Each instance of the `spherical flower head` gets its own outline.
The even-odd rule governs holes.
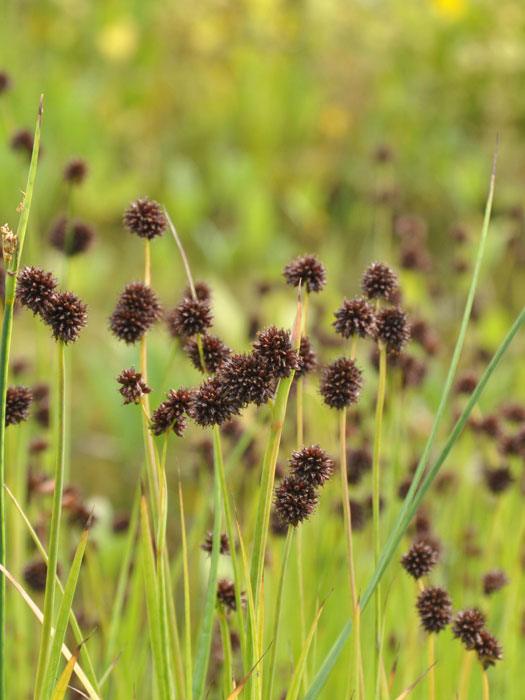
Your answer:
[[[117,378],[117,382],[121,385],[119,392],[124,399],[124,404],[129,404],[131,403],[138,404],[143,396],[151,392],[151,390],[142,379],[142,373],[136,372],[134,368],[130,368],[122,371]]]
[[[397,297],[399,290],[398,279],[396,274],[390,267],[383,263],[379,262],[374,262],[368,267],[363,276],[362,281],[362,288],[363,292],[368,299],[382,299],[386,301],[394,301]]]
[[[31,267],[25,267],[18,273],[17,282],[16,293],[18,301],[25,307],[29,309],[35,314],[43,315],[49,307],[57,286],[57,281],[51,273],[43,270],[42,268],[30,266]]]
[[[416,605],[419,615],[422,627],[429,633],[437,633],[443,630],[448,625],[451,620],[452,614],[452,604],[447,591],[440,587],[427,587],[419,594]]]
[[[190,409],[190,414],[196,423],[204,427],[212,425],[220,425],[230,419],[238,410],[237,405],[231,401],[220,378],[216,376],[209,379],[202,384],[193,394]]]
[[[291,476],[284,478],[275,490],[275,495],[274,502],[276,511],[281,520],[287,525],[295,527],[310,516],[314,510],[318,502],[318,497],[314,487],[302,479]]]
[[[95,235],[93,228],[85,222],[79,221],[68,221],[66,217],[60,217],[54,224],[51,229],[49,236],[50,243],[54,248],[71,257],[87,251],[90,247],[94,239]]]
[[[47,573],[47,563],[42,559],[36,559],[26,565],[23,571],[23,577],[25,582],[29,588],[36,592],[45,592]]]
[[[489,490],[494,494],[500,494],[507,490],[512,484],[514,482],[514,478],[509,467],[504,466],[499,468],[491,469],[488,468],[484,470],[484,480]]]
[[[27,129],[20,129],[15,132],[11,138],[10,144],[12,149],[26,154],[30,158],[32,154],[34,143],[34,136],[32,132]]]
[[[142,238],[150,240],[162,235],[167,227],[167,220],[161,205],[155,201],[148,198],[139,198],[130,204],[124,215],[123,219],[125,227],[131,232]]]
[[[194,283],[195,296],[197,300],[207,302],[211,302],[211,290],[208,284],[202,281],[198,281]],[[193,298],[193,293],[189,285],[184,291],[183,298]]]
[[[31,390],[23,386],[13,386],[7,388],[6,397],[6,403],[5,426],[17,424],[27,420],[29,414],[29,410],[33,397]]]
[[[349,485],[350,484],[354,485],[359,483],[364,473],[371,470],[372,464],[372,455],[369,448],[365,446],[347,450],[347,472]]]
[[[229,555],[230,553],[229,541],[226,533],[222,533],[220,537],[219,546],[219,553],[222,555]],[[204,541],[201,547],[203,551],[211,555],[213,547],[213,532],[208,532]]]
[[[213,374],[221,367],[231,354],[230,348],[219,338],[215,336],[205,334],[201,336],[202,355],[204,360],[204,368],[202,365],[199,345],[196,339],[192,339],[187,342],[185,346],[185,350],[195,368],[202,372]]]
[[[44,319],[45,323],[51,328],[55,340],[68,344],[77,340],[81,330],[86,325],[87,319],[87,307],[76,295],[70,292],[61,292],[54,295],[51,303],[45,312]]]
[[[298,379],[314,371],[317,366],[317,358],[316,354],[312,348],[310,339],[306,336],[302,336],[301,338],[298,356],[298,367],[295,372],[294,379]]]
[[[4,70],[0,71],[0,95],[1,95],[9,90],[11,86],[11,80],[9,74]]]
[[[308,293],[313,292],[320,292],[324,287],[326,283],[326,270],[323,264],[313,255],[304,255],[296,258],[285,266],[283,273],[287,284],[294,287],[302,286]]]
[[[148,286],[139,281],[127,285],[118,300],[116,307],[109,320],[111,330],[117,338],[129,344],[133,344],[142,338],[149,329],[159,318],[161,314],[161,305],[154,291]]]
[[[272,326],[257,333],[256,339],[253,345],[253,354],[266,364],[272,376],[277,379],[288,377],[292,371],[298,368],[299,364],[297,352],[292,348],[289,331]]]
[[[258,406],[265,404],[273,397],[275,390],[275,383],[267,364],[254,354],[235,354],[230,356],[220,369],[220,378],[228,400],[239,409],[253,403]]]
[[[491,595],[496,592],[497,592],[507,585],[509,581],[504,571],[500,569],[495,569],[485,574],[483,578],[483,590],[486,595]]]
[[[394,355],[399,354],[408,341],[410,336],[406,313],[396,306],[395,308],[387,308],[380,310],[377,316],[377,337],[380,342],[384,343],[388,352]]]
[[[452,630],[454,637],[459,639],[468,650],[474,649],[479,633],[484,629],[486,621],[484,614],[477,608],[462,610],[455,615],[452,625]]]
[[[168,329],[173,337],[190,337],[199,334],[205,333],[212,323],[212,316],[209,304],[206,302],[186,297],[168,314],[167,319]]]
[[[479,660],[485,670],[495,665],[495,663],[503,658],[503,650],[497,639],[486,630],[482,629],[477,636],[476,643],[474,648],[477,654]]]
[[[217,600],[220,605],[225,608],[226,612],[235,611],[236,609],[236,600],[234,583],[228,579],[222,579],[218,581],[217,588]],[[244,606],[245,600],[245,593],[241,592],[241,602]]]
[[[478,381],[478,377],[475,372],[467,371],[460,375],[457,380],[454,389],[457,394],[461,394],[470,395],[475,389],[477,385]]]
[[[321,380],[320,391],[325,403],[330,407],[340,410],[349,406],[357,402],[362,385],[362,373],[353,360],[345,357],[338,359],[323,370]]]
[[[423,540],[417,540],[412,545],[407,553],[401,558],[401,564],[408,574],[417,580],[424,576],[428,575],[436,564],[439,558],[439,550],[433,546],[430,542]]]
[[[293,452],[289,462],[290,469],[294,478],[301,480],[314,487],[322,486],[333,474],[334,466],[334,462],[319,445],[312,445]]]
[[[79,185],[83,183],[88,173],[88,167],[86,161],[80,158],[73,158],[65,166],[63,174],[64,181],[65,181],[73,185]]]
[[[335,320],[333,324],[335,331],[343,337],[347,339],[351,337],[358,336],[362,338],[375,336],[376,328],[376,321],[374,309],[365,299],[360,297],[350,300],[345,299],[342,305],[335,313]]]
[[[181,389],[169,391],[166,398],[153,413],[151,420],[150,429],[154,435],[158,436],[169,431],[171,429],[177,436],[181,437],[186,426],[185,415],[189,413],[192,401],[193,391],[182,388]]]

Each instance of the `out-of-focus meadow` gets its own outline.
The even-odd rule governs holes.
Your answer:
[[[328,288],[311,306],[309,324],[323,364],[343,352],[330,326],[343,297],[358,294],[362,270],[374,259],[384,259],[399,271],[404,305],[412,318],[426,318],[440,339],[436,354],[426,359],[426,381],[386,415],[385,442],[402,434],[384,465],[386,523],[391,523],[399,508],[398,489],[428,435],[459,325],[480,230],[497,134],[500,141],[493,222],[461,370],[479,374],[521,307],[524,295],[525,243],[525,5],[515,0],[362,0],[200,0],[196,2],[47,0],[4,3],[0,25],[0,68],[10,76],[10,88],[0,95],[0,218],[13,226],[30,159],[9,144],[16,130],[32,127],[40,93],[45,96],[42,150],[23,263],[51,269],[88,303],[89,322],[71,354],[69,476],[98,514],[93,537],[100,542],[101,556],[87,573],[98,603],[84,589],[83,612],[95,619],[109,609],[113,589],[96,584],[101,569],[110,580],[120,566],[123,545],[111,535],[112,517],[130,509],[144,456],[140,413],[122,405],[115,378],[123,368],[138,364],[137,350],[111,337],[107,319],[124,284],[143,275],[142,243],[123,230],[122,213],[132,199],[145,195],[164,203],[183,241],[195,276],[212,285],[215,332],[239,352],[247,348],[255,330],[271,323],[290,328],[297,300],[281,278],[282,267],[298,253],[316,252],[328,268]],[[501,637],[507,657],[494,672],[493,698],[520,698],[521,685],[504,681],[517,673],[523,642],[518,631],[523,587],[517,553],[522,542],[508,541],[508,528],[519,531],[523,497],[518,482],[501,509],[483,488],[480,464],[498,465],[492,449],[468,435],[446,466],[454,487],[443,482],[432,502],[436,533],[444,542],[444,562],[437,577],[456,591],[455,607],[481,603],[477,582],[484,570],[478,560],[462,558],[468,529],[490,544],[491,565],[509,569],[508,594],[491,609],[491,624]],[[340,592],[331,593],[331,583],[344,567],[342,537],[334,519],[323,527],[315,520],[307,524],[305,567],[308,578],[320,571],[320,581],[307,580],[309,623],[319,601],[327,598],[326,609],[308,664],[310,680],[341,627]],[[202,586],[207,565],[197,547],[211,520],[207,515],[209,441],[196,425],[168,456],[168,479],[175,504],[178,475],[182,474],[191,522],[195,587]],[[399,662],[394,698],[426,668],[416,657],[418,620],[412,610],[417,590],[398,568],[392,576],[405,612],[388,612],[388,665]],[[169,387],[196,384],[202,379],[164,328],[158,327],[149,337],[151,401],[156,407]],[[33,384],[49,379],[55,365],[47,331],[22,310],[15,320],[13,355],[30,363],[16,382]],[[187,284],[173,238],[167,233],[152,246],[153,285],[166,307],[175,306]],[[480,407],[491,414],[507,399],[524,400],[525,378],[520,340],[490,385]],[[90,250],[67,260],[47,242],[54,220],[66,213],[89,222],[97,233]],[[319,442],[333,455],[337,454],[337,426],[333,414],[323,409],[315,380],[305,386],[307,443]],[[232,476],[244,500],[239,510],[248,513],[255,500],[264,425],[250,420],[244,425],[256,437],[246,461],[231,467],[246,470],[246,480]],[[364,349],[359,361],[366,366],[361,415],[365,439],[355,427],[356,442],[372,442],[376,376]],[[453,698],[462,662],[460,645],[441,653],[451,671],[439,677],[439,698]],[[62,169],[74,155],[85,159],[90,172],[67,201]],[[139,644],[137,635],[117,666],[113,697],[121,699]],[[292,631],[286,640],[296,657],[302,641],[293,605],[284,613]],[[345,698],[346,676],[335,674],[320,698]],[[359,579],[363,588],[373,567],[358,533],[356,554],[365,561]],[[411,259],[410,237],[413,230],[424,240],[425,261]],[[139,697],[151,697],[144,654],[140,655]],[[178,542],[180,521],[174,513],[167,524],[171,538]],[[463,399],[457,396],[444,418],[447,430]],[[294,445],[292,416],[280,462]],[[43,454],[32,467],[51,470],[51,458]],[[365,501],[371,486],[361,484],[352,495]],[[480,678],[474,677],[469,698],[480,698]],[[325,511],[336,509],[337,487],[333,486]],[[486,524],[487,511],[498,512],[497,528]],[[266,585],[271,592],[277,586],[275,570]],[[36,424],[26,429],[31,438],[41,434]],[[294,601],[295,569],[287,599]],[[427,697],[420,684],[412,697]],[[396,385],[387,401],[396,402]]]

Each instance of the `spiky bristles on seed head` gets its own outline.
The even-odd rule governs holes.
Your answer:
[[[45,323],[51,328],[53,336],[56,340],[67,344],[77,340],[81,330],[87,324],[87,307],[74,293],[65,291],[54,294],[52,299],[43,316]]]
[[[235,611],[236,609],[236,600],[234,582],[228,579],[222,579],[218,581],[217,588],[217,600],[219,604],[225,608],[226,612]],[[240,596],[241,598],[241,605],[245,605],[246,596],[245,592],[241,592]]]
[[[295,372],[294,379],[298,379],[315,370],[317,366],[317,356],[311,345],[311,341],[308,337],[303,335],[301,338],[298,356],[298,367]]]
[[[24,386],[13,386],[7,388],[6,397],[6,401],[5,426],[17,424],[26,420],[29,415],[29,410],[33,397],[31,390]]]
[[[26,266],[18,273],[17,280],[16,293],[18,301],[24,306],[29,309],[35,314],[43,315],[50,304],[58,284],[52,273],[45,271],[40,267]]]
[[[117,378],[117,382],[121,385],[118,392],[124,397],[124,404],[129,404],[131,403],[138,404],[143,396],[151,392],[151,390],[142,379],[142,373],[136,372],[134,368],[130,368],[122,371]]]
[[[63,176],[64,180],[70,184],[79,185],[83,183],[88,173],[88,167],[86,161],[80,158],[72,158],[66,165],[64,169]]]
[[[387,301],[392,301],[396,299],[399,292],[398,278],[394,271],[386,264],[379,262],[373,262],[366,270],[362,279],[362,289],[365,295],[369,299],[383,299]]]
[[[70,221],[65,217],[60,217],[53,225],[49,234],[49,240],[51,245],[56,249],[68,256],[75,256],[88,250],[92,243],[95,237],[95,233],[92,227],[88,224],[82,221]]]
[[[130,232],[135,234],[142,238],[150,240],[162,235],[167,227],[167,220],[161,205],[157,202],[146,197],[135,200],[131,203],[125,212],[123,218],[124,225]]]
[[[275,382],[267,364],[253,353],[248,354],[233,354],[225,361],[220,370],[219,375],[225,394],[230,402],[236,409],[240,409],[252,403],[258,406],[265,404],[273,397],[275,390]]]
[[[195,368],[202,372],[206,372],[210,374],[214,374],[231,354],[231,349],[219,338],[215,336],[204,334],[201,338],[202,355],[204,360],[204,369],[202,366],[199,344],[196,339],[191,339],[186,343],[184,348],[191,361]]]
[[[401,563],[406,572],[416,580],[424,576],[428,575],[436,564],[439,558],[439,549],[433,546],[431,542],[424,540],[417,540],[412,545],[408,551],[401,559]]]
[[[286,265],[283,271],[284,276],[287,284],[294,287],[300,286],[308,292],[320,292],[326,284],[326,269],[316,256],[312,255],[304,255],[296,258]]]
[[[23,577],[26,584],[35,592],[44,592],[46,586],[47,570],[47,563],[42,559],[37,559],[25,565],[23,572]]]
[[[161,317],[161,305],[155,292],[148,286],[141,282],[134,282],[127,285],[118,299],[117,304],[109,320],[110,328],[113,334],[119,339],[129,344],[134,343],[141,339],[150,327]]]
[[[314,487],[304,480],[293,476],[288,476],[283,479],[276,489],[274,501],[276,511],[281,519],[286,525],[295,527],[310,516],[314,510],[318,502],[318,496]]]
[[[472,608],[457,612],[452,623],[452,630],[454,637],[459,639],[468,650],[472,650],[475,646],[479,634],[485,626],[486,620],[485,615],[477,608]]]
[[[425,588],[418,596],[416,605],[422,627],[429,633],[437,633],[443,630],[448,625],[451,620],[452,614],[452,602],[446,590],[439,586]]]
[[[495,663],[503,658],[503,651],[501,646],[496,637],[483,628],[478,634],[474,648],[476,652],[478,659],[485,670],[495,665]]]
[[[195,295],[198,301],[211,302],[211,289],[209,285],[205,282],[201,281],[194,282]],[[183,295],[184,298],[193,298],[193,294],[191,289],[189,286],[185,288]]]
[[[212,316],[209,304],[205,301],[196,300],[186,297],[167,315],[166,320],[170,334],[174,337],[190,337],[199,334],[203,334],[212,324]]]
[[[333,474],[334,466],[334,462],[319,445],[312,445],[293,452],[289,462],[290,469],[294,478],[301,480],[314,487],[322,486]]]
[[[396,355],[400,353],[410,338],[407,316],[399,307],[389,308],[381,309],[377,315],[377,337],[386,347],[387,351],[391,354]]]
[[[491,570],[483,576],[483,590],[486,595],[491,595],[500,590],[509,583],[509,579],[503,570],[499,569]]]
[[[362,373],[353,360],[348,358],[342,357],[331,364],[324,369],[321,378],[320,391],[325,403],[330,407],[340,410],[352,404],[357,402],[362,385]]]
[[[298,357],[297,353],[292,347],[289,331],[272,326],[266,329],[258,332],[255,340],[253,344],[253,355],[266,364],[271,375],[275,378],[285,378],[289,376],[291,372],[299,367]]]
[[[376,328],[376,321],[374,309],[364,298],[359,297],[351,300],[345,299],[341,307],[334,313],[335,319],[333,323],[336,332],[346,339],[351,337],[358,336],[362,338],[375,336]]]
[[[158,407],[153,413],[151,418],[150,429],[154,435],[158,436],[169,431],[171,429],[177,436],[181,437],[186,427],[186,421],[185,416],[189,413],[192,401],[193,394],[193,390],[181,388],[177,390],[171,390],[167,393],[167,397]]]
[[[204,427],[212,425],[220,425],[232,417],[239,409],[238,404],[231,399],[226,391],[223,383],[219,377],[215,376],[205,381],[194,393],[191,401],[190,414],[196,423]]]
[[[219,553],[222,555],[230,555],[230,550],[229,541],[226,533],[222,533],[220,536],[219,547]],[[212,553],[213,546],[213,532],[208,532],[204,541],[200,548],[208,554]]]

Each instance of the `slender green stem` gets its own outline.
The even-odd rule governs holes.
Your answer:
[[[230,634],[228,623],[226,616],[222,610],[220,610],[218,616],[221,635],[221,640],[223,651],[224,662],[223,665],[223,686],[224,698],[228,698],[232,691],[233,672],[232,659],[232,654]]]
[[[184,606],[185,614],[185,657],[186,679],[186,692],[187,700],[191,700],[192,696],[192,680],[191,676],[192,664],[192,649],[191,626],[191,605],[187,539],[182,488],[181,482],[179,480],[179,500],[181,527],[181,536],[183,563]]]
[[[36,700],[41,700],[43,689],[43,682],[48,669],[55,599],[57,568],[58,560],[64,477],[65,451],[65,400],[66,380],[65,347],[60,340],[57,344],[58,358],[58,380],[56,410],[56,461],[52,513],[49,538],[48,562],[44,602],[44,615],[36,676],[34,696]]]
[[[482,670],[482,682],[483,696],[483,700],[490,700],[490,689],[488,675],[486,671],[487,670]]]
[[[435,681],[435,635],[431,633],[428,636],[428,653],[429,675],[429,700],[435,700],[436,696]]]

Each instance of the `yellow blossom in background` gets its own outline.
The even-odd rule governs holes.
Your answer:
[[[132,57],[137,48],[138,40],[138,34],[136,26],[133,22],[126,18],[112,23],[104,27],[98,35],[97,43],[100,53],[108,59],[117,62],[122,62]]]
[[[459,18],[466,12],[468,0],[431,0],[434,7],[442,16],[453,19]]]

